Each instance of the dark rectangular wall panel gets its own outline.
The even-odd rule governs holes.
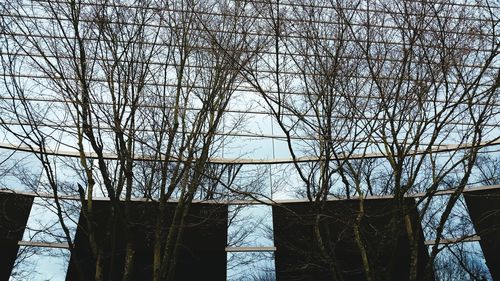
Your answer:
[[[227,205],[192,203],[187,217],[180,246],[180,250],[175,269],[175,280],[226,280],[226,254],[225,249],[227,242],[227,225],[228,213]],[[100,239],[107,244],[106,253],[107,251],[105,280],[122,280],[125,252],[125,241],[133,241],[135,248],[135,260],[133,268],[133,280],[152,280],[152,273],[154,238],[154,232],[158,210],[158,205],[154,202],[130,202],[128,209],[128,216],[130,224],[126,232],[120,223],[114,226],[118,229],[115,236],[105,240],[105,233],[110,230],[110,225],[106,218],[111,206],[109,201],[94,201],[94,209],[97,219],[94,226]],[[84,217],[81,213],[75,240],[75,249],[71,258],[66,280],[94,280],[95,270],[95,261],[90,246]],[[167,216],[164,224],[166,230],[170,227],[177,203],[167,203]],[[80,275],[77,266],[82,269]],[[115,246],[114,252],[110,249]]]
[[[301,280],[340,280],[357,281],[366,280],[364,273],[361,253],[355,239],[353,226],[359,210],[359,200],[339,200],[324,202],[320,204],[307,202],[301,203],[288,203],[273,207],[274,241],[277,249],[275,256],[276,276],[278,280],[286,281]],[[413,199],[406,199],[398,205],[394,199],[372,199],[364,201],[365,215],[361,222],[360,230],[369,260],[376,280],[408,280],[410,272],[410,246],[404,217],[397,210],[404,206],[407,212],[412,231],[416,233],[418,261],[417,271],[419,280],[433,280],[433,273],[430,278],[425,279],[425,266],[428,260],[428,255],[420,225],[417,218],[415,203]]]
[[[33,201],[33,197],[6,193],[0,193],[0,280],[9,280],[17,255],[19,247],[18,243],[22,238],[31,209]]]
[[[484,190],[469,192],[465,192],[464,195],[469,212],[471,218],[477,233],[481,238],[480,243],[487,265],[494,280],[500,280],[500,192],[499,188],[494,190]]]

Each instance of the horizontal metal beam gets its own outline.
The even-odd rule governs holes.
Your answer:
[[[215,204],[236,205],[274,205],[290,203],[306,203],[311,201],[306,198],[290,199],[280,199],[264,198],[262,199],[238,200],[192,200],[193,203]],[[441,190],[435,192],[431,194],[424,192],[406,194],[405,197],[410,198],[416,198],[451,195],[457,191],[454,187],[453,189]],[[10,189],[0,189],[0,193],[19,194],[17,195],[30,196],[40,198],[52,199],[56,197],[51,193],[38,193],[12,190]],[[476,186],[478,187],[471,186],[464,189],[463,193],[479,191],[500,189],[500,185],[488,185],[486,186]],[[371,196],[364,196],[363,199],[371,200],[382,199],[389,199],[393,198],[393,195],[375,195]],[[326,201],[358,200],[360,197],[354,196],[350,198],[342,197],[328,197]],[[58,200],[80,200],[79,196],[58,195]],[[156,202],[156,199],[146,198],[131,198],[130,201],[137,202]],[[93,197],[93,201],[109,201],[109,197]],[[179,201],[176,199],[171,199],[167,202],[175,203]]]
[[[272,246],[262,246],[258,247],[226,247],[225,250],[227,252],[272,252],[276,251],[276,247]]]
[[[69,99],[62,97],[57,98],[45,96],[25,97],[20,98],[15,96],[9,96],[0,94],[0,101],[19,102],[47,103],[70,104],[74,104],[75,102]],[[423,122],[429,121],[416,118],[390,118],[367,114],[363,115],[359,114],[348,117],[337,113],[333,118],[344,119],[366,120],[387,121],[392,121],[397,122],[402,121]],[[226,113],[259,115],[270,116],[274,116],[270,110],[266,110],[263,106],[261,110],[251,109],[239,109],[227,108]],[[301,118],[315,118],[319,117],[323,118],[327,116],[320,113],[317,114],[305,112],[294,112],[286,109],[280,113],[280,116],[285,116],[296,117],[300,115]],[[175,105],[164,105],[157,103],[141,103],[140,108],[169,109],[174,109]],[[93,100],[92,104],[105,107],[112,107],[114,103],[107,101]],[[450,120],[449,125],[474,125],[473,123],[460,120]],[[432,102],[436,103],[461,104],[466,104],[468,101],[461,102],[454,100],[448,102],[440,99],[435,99]],[[177,108],[187,111],[198,111],[202,110],[202,107],[188,106],[180,106]],[[360,94],[354,95],[354,94],[349,96],[352,97],[362,99],[375,99],[375,97]],[[489,102],[478,102],[477,105],[498,106],[500,107],[500,103]],[[485,123],[484,127],[495,127],[499,126],[498,122],[496,123]],[[249,89],[239,90],[243,92],[247,91],[257,94],[255,91]],[[305,95],[305,93],[292,93],[288,92],[282,94],[288,94]],[[401,101],[411,101],[411,98],[402,98]],[[336,96],[340,98],[343,97],[339,95],[334,94],[330,96]],[[431,102],[430,100],[424,100],[424,102]]]
[[[293,10],[298,8],[305,9],[316,9],[323,10],[327,9],[334,13],[338,13],[339,8],[342,12],[355,13],[380,14],[394,16],[403,16],[407,17],[414,16],[422,16],[419,10],[412,10],[404,12],[393,11],[375,6],[370,8],[352,7],[345,6],[341,7],[330,5],[321,5],[297,3],[291,1],[287,3],[280,2],[279,6],[289,7]],[[213,17],[228,17],[228,14],[220,11],[210,11],[201,9],[195,10],[196,7],[182,8],[167,7],[163,6],[159,7],[157,6],[145,7],[141,5],[136,5],[114,4],[113,7],[118,8],[136,9],[143,11],[152,9],[174,13],[188,13]],[[313,24],[322,24],[333,25],[340,23],[329,20],[324,20],[312,18],[306,16],[299,18],[287,14],[283,14],[278,18],[284,22],[294,23],[309,22]],[[437,15],[431,14],[423,16],[429,18],[441,18],[453,20],[489,22],[494,22],[494,20],[487,17],[476,17],[464,15]],[[499,6],[457,3],[448,3],[449,10],[452,6],[454,10],[459,12],[465,9],[486,9],[490,10],[498,9]],[[277,19],[271,15],[263,15],[261,10],[259,13],[251,15],[243,13],[232,17],[239,19],[251,19],[268,21]],[[273,3],[262,1],[253,1],[254,4],[263,4],[276,7],[278,2]],[[101,4],[92,3],[88,1],[81,4],[85,6],[99,6]],[[47,2],[61,4],[68,4],[61,1],[37,1],[40,3]],[[363,23],[350,22],[354,26],[363,26]],[[460,32],[456,30],[450,30],[447,32],[455,34]],[[420,1],[424,5],[427,3],[424,1]],[[398,26],[390,26],[395,29]],[[83,20],[90,21],[90,20],[82,18]],[[462,9],[457,9],[457,7],[462,7]],[[56,20],[62,20],[60,17]],[[424,31],[428,29],[422,28]]]
[[[18,246],[33,247],[53,248],[64,249],[69,249],[69,245],[66,243],[48,242],[26,241],[19,241]],[[236,247],[232,246],[230,247],[225,247],[225,251],[228,252],[272,252],[276,251],[276,247],[272,246],[268,246],[246,247]]]
[[[18,244],[19,246],[34,247],[52,248],[65,249],[69,249],[69,245],[67,243],[47,242],[26,241],[25,241],[19,241]]]
[[[472,235],[474,236],[470,236],[457,238],[439,239],[439,243],[437,240],[427,240],[423,243],[426,245],[445,244],[453,244],[467,242],[472,242],[479,241],[481,240],[480,236],[476,235]]]
[[[298,157],[294,159],[290,158],[282,159],[256,159],[234,158],[221,158],[213,157],[208,159],[206,163],[217,164],[250,164],[254,165],[281,164],[286,164],[298,162],[313,162],[324,161],[324,159],[314,156],[305,156],[303,157]],[[467,143],[459,144],[454,144],[438,145],[431,149],[427,149],[415,150],[407,154],[408,157],[433,153],[437,153],[448,152],[467,149],[474,147],[484,147],[500,145],[500,138],[490,141],[486,141],[476,144]],[[44,151],[36,150],[27,146],[9,144],[7,143],[0,143],[0,149],[4,149],[17,151],[28,152],[32,153],[65,157],[73,157],[77,158],[81,156],[79,151],[69,151],[45,149]],[[355,154],[339,155],[337,159],[332,158],[331,161],[355,159],[362,159],[385,158],[391,156],[384,153],[369,153]],[[149,155],[134,155],[132,159],[140,161],[162,161],[162,158],[159,159]],[[104,153],[103,158],[107,160],[118,160],[118,155],[111,153]],[[87,158],[97,159],[97,155],[92,152],[84,152]],[[170,162],[184,162],[184,159],[174,158]]]
[[[435,240],[427,240],[423,243],[426,245],[445,244],[455,244],[460,243],[481,241],[480,236],[476,235],[471,236],[455,238],[439,239],[439,241]],[[25,241],[19,241],[18,244],[19,246],[30,247],[38,247],[60,249],[69,249],[69,245],[66,243],[46,242]],[[250,246],[242,247],[236,247],[233,246],[229,247],[225,247],[225,252],[274,252],[278,249],[274,246],[262,246],[248,247]]]

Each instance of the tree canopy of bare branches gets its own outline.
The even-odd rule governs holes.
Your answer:
[[[87,232],[95,267],[95,280],[108,280],[113,273],[107,244],[117,235],[133,230],[134,200],[156,201],[151,272],[154,280],[174,280],[176,264],[193,200],[249,200],[276,205],[274,199],[284,194],[306,199],[312,206],[313,236],[334,280],[344,280],[330,235],[322,225],[331,199],[352,199],[356,202],[350,226],[365,280],[384,280],[364,228],[371,217],[368,196],[390,196],[393,200],[387,233],[396,242],[406,238],[410,251],[408,280],[431,279],[444,247],[439,247],[457,213],[464,212],[462,192],[476,181],[489,185],[498,184],[495,153],[487,149],[500,143],[499,120],[500,42],[498,34],[500,3],[496,1],[433,1],[421,0],[292,1],[188,0],[106,1],[102,0],[32,1],[15,0],[0,4],[0,53],[1,57],[0,108],[1,147],[10,149],[0,161],[0,177],[12,176],[33,192],[51,194],[51,203],[70,253],[77,255],[66,197],[77,197],[81,208],[80,227]],[[131,280],[138,247],[131,238],[125,241],[122,280]],[[425,279],[421,273],[422,232],[430,225],[435,243],[429,247],[429,259],[425,261]],[[111,206],[106,211],[105,235],[96,235],[103,224],[94,209],[96,197],[107,197]],[[449,190],[437,213],[435,195],[442,190]],[[463,268],[476,266],[450,247],[451,254],[463,261]],[[267,170],[254,169],[242,174],[243,166],[271,164]],[[414,206],[407,203],[407,197],[420,192]],[[28,152],[31,162],[15,156]],[[277,161],[276,153],[288,158],[283,162]],[[174,199],[177,203],[172,211],[167,204]],[[253,151],[249,139],[257,140]],[[35,161],[39,168],[29,171]],[[286,179],[278,171],[283,168]]]

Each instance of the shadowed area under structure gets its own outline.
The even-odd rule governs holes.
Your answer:
[[[19,248],[18,241],[22,240],[23,235],[31,209],[33,202],[33,197],[7,193],[0,193],[0,280],[9,280],[17,255]]]
[[[482,190],[465,192],[464,195],[469,213],[477,233],[481,237],[480,244],[493,280],[500,280],[500,198],[500,190],[495,189],[493,190]]]
[[[289,281],[298,280],[336,280],[334,276],[340,277],[344,280],[366,280],[363,271],[363,264],[359,248],[356,242],[353,225],[359,212],[359,200],[337,200],[318,203],[288,203],[273,207],[274,233],[274,239],[277,250],[275,255],[276,267],[276,279]],[[417,214],[414,200],[406,198],[399,204],[395,199],[376,199],[364,200],[365,214],[361,221],[360,231],[364,245],[371,261],[377,261],[370,266],[374,271],[375,280],[407,280],[410,273],[410,260],[411,250],[407,230],[410,229],[418,240],[415,244],[418,257],[417,275],[419,280],[425,280],[424,271],[428,256],[421,228],[417,218]],[[321,233],[322,247],[318,241],[318,233]],[[404,206],[405,213],[395,211]],[[337,272],[335,276],[332,272]]]
[[[226,233],[227,223],[227,205],[197,203],[193,203],[190,207],[184,228],[175,270],[175,280],[226,280],[226,254],[225,249],[227,241]],[[128,202],[127,211],[129,223],[127,231],[125,225],[119,223],[115,226],[117,230],[115,236],[106,238],[105,231],[110,229],[108,225],[107,216],[111,206],[109,201],[94,201],[94,210],[96,219],[94,225],[97,230],[98,239],[103,243],[108,243],[105,259],[105,276],[111,276],[111,280],[122,280],[125,252],[125,244],[127,240],[132,241],[135,251],[135,261],[133,267],[133,275],[132,280],[152,280],[153,249],[154,245],[154,232],[158,209],[157,202]],[[76,266],[77,262],[83,270],[84,280],[93,280],[95,273],[95,261],[90,246],[85,224],[86,220],[81,213],[75,240],[75,251],[71,258],[66,280],[79,280]],[[165,219],[165,230],[170,227],[177,203],[167,203],[167,215]],[[115,247],[114,255],[111,255],[111,247]]]

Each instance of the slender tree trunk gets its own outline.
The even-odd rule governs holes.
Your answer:
[[[123,281],[132,281],[135,261],[135,246],[131,239],[134,239],[129,237],[125,248],[125,253],[124,270]]]
[[[370,260],[368,254],[362,235],[361,230],[361,226],[362,220],[365,214],[364,204],[364,200],[360,194],[359,205],[359,209],[353,228],[355,240],[361,255],[364,273],[365,273],[365,277],[367,281],[374,281],[373,274],[370,264]]]

